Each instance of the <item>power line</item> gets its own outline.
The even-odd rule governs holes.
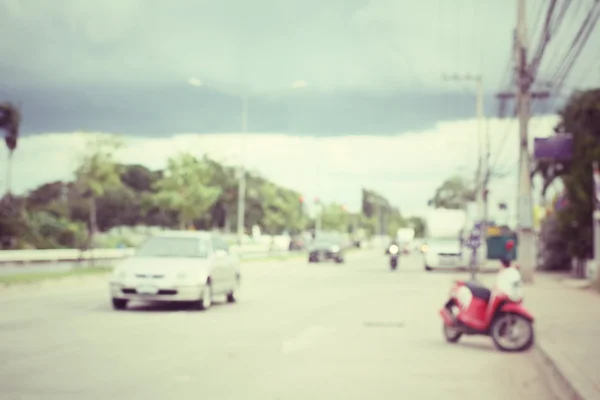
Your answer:
[[[594,69],[594,67],[598,67],[600,66],[600,62],[597,60],[600,60],[600,48],[599,48],[594,58],[592,59],[596,60],[592,62],[585,70],[581,76],[577,81],[576,83],[579,83],[586,80],[589,75],[591,74]]]
[[[540,37],[540,41],[535,52],[535,56],[533,58],[529,67],[529,73],[532,79],[536,76],[537,72],[546,48],[551,38],[552,33],[550,28],[551,22],[554,12],[557,0],[551,0],[546,14],[543,29]]]
[[[555,91],[559,92],[564,84],[569,74],[594,30],[597,23],[600,18],[600,1],[596,0],[589,12],[572,43],[562,64],[552,78],[552,81],[558,81],[555,85]]]
[[[552,27],[551,36],[554,37],[563,23],[563,21],[571,4],[571,0],[565,0],[562,5],[552,22]],[[549,58],[548,62],[545,63],[545,65],[554,65],[557,61],[559,64],[562,60],[561,56],[558,51],[553,51],[553,54]],[[576,3],[576,9],[572,13],[575,17],[581,6],[581,1]]]

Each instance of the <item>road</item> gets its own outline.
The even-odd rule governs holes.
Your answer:
[[[391,272],[381,251],[362,251],[348,255],[346,264],[309,264],[303,260],[257,262],[244,265],[241,298],[237,304],[219,303],[207,312],[171,307],[139,306],[121,313],[110,309],[105,281],[97,278],[77,285],[0,295],[0,399],[112,399],[170,399],[273,400],[389,399],[409,398],[413,400],[438,398],[468,400],[551,399],[536,371],[531,354],[506,354],[496,351],[488,338],[466,338],[454,346],[443,341],[437,310],[444,301],[455,273],[424,273],[418,255],[403,260],[399,271]]]

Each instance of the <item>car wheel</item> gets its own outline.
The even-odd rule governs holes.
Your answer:
[[[336,263],[341,264],[339,263],[344,263],[344,261],[343,257],[337,257],[335,260]]]
[[[429,272],[433,270],[432,268],[426,265],[424,266],[425,270]]]
[[[230,303],[236,302],[238,297],[238,294],[240,286],[240,277],[241,276],[237,275],[235,280],[234,287],[231,292],[230,291],[227,295],[227,301]]]
[[[117,310],[122,310],[126,309],[128,302],[128,300],[127,299],[123,299],[113,298],[112,301],[113,308]]]
[[[202,292],[202,296],[199,302],[199,308],[202,310],[207,310],[211,307],[212,303],[212,299],[213,295],[212,288],[210,281],[208,281],[205,286]]]

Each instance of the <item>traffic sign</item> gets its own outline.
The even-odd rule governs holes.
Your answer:
[[[470,248],[474,249],[480,247],[481,243],[481,231],[478,226],[472,230],[468,240],[467,245]]]

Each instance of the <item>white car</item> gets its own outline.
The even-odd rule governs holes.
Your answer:
[[[426,244],[422,246],[422,251],[424,255],[424,263],[425,270],[429,271],[440,268],[457,268],[464,265],[462,247],[458,239],[450,238],[436,238],[434,239],[427,239]]]
[[[240,262],[238,257],[230,252],[226,243],[219,235],[211,232],[183,231],[167,231],[151,237],[139,248],[135,255],[125,260],[115,268],[110,278],[109,286],[113,307],[119,310],[125,309],[129,301],[135,300],[148,301],[182,302],[197,303],[201,309],[209,309],[215,296],[224,294],[229,302],[235,302],[240,285]]]

